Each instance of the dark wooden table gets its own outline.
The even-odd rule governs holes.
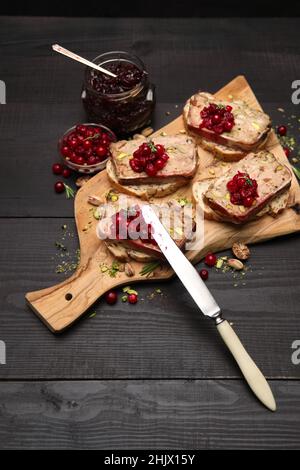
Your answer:
[[[242,284],[229,275],[212,271],[208,284],[250,352],[269,379],[278,403],[278,412],[272,413],[263,408],[247,388],[237,367],[222,343],[210,321],[204,319],[178,281],[137,286],[142,300],[135,307],[120,303],[112,307],[101,300],[83,319],[61,336],[52,335],[25,304],[24,293],[58,283],[65,275],[54,272],[61,256],[55,247],[55,241],[61,240],[63,223],[68,227],[65,243],[72,257],[77,247],[73,216],[73,202],[53,192],[54,177],[50,166],[56,159],[56,143],[63,130],[84,119],[80,98],[83,70],[80,65],[52,53],[49,45],[55,42],[90,58],[108,50],[130,50],[143,58],[157,87],[158,101],[154,122],[156,128],[176,116],[185,99],[199,88],[215,91],[238,74],[245,74],[264,107],[277,124],[294,114],[300,116],[299,109],[290,102],[291,82],[300,78],[299,19],[107,19],[17,18],[1,17],[0,22],[0,77],[7,85],[7,104],[0,106],[0,147],[1,164],[0,181],[0,267],[0,340],[5,341],[7,349],[7,364],[0,366],[0,445],[1,449],[22,448],[190,449],[233,448],[300,448],[300,366],[292,363],[292,343],[300,338],[300,236],[293,235],[253,247],[249,270]],[[158,286],[164,295],[151,295]],[[294,133],[298,132],[299,123],[294,118]],[[285,118],[277,108],[285,108]]]

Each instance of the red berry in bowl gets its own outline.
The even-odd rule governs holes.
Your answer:
[[[207,280],[209,275],[208,270],[204,269],[201,269],[199,273],[200,276],[202,280]]]
[[[76,155],[74,163],[76,163],[78,165],[83,165],[85,162],[85,160],[83,156],[77,155]]]
[[[131,304],[136,304],[138,300],[138,296],[136,294],[132,293],[128,295],[128,302]]]
[[[99,158],[93,155],[92,155],[88,157],[87,161],[88,165],[93,165],[98,163],[99,162]]]
[[[63,170],[63,166],[59,163],[54,163],[52,166],[52,171],[55,175],[59,175],[61,174]]]
[[[76,148],[78,144],[78,140],[77,137],[73,136],[75,137],[72,137],[69,141],[69,146],[73,149],[75,149]]]
[[[217,260],[216,256],[212,253],[208,253],[205,258],[204,261],[206,265],[211,267],[215,265]]]
[[[71,174],[71,170],[68,168],[64,168],[62,172],[62,176],[65,178],[69,178]]]
[[[61,154],[65,157],[70,157],[71,151],[72,150],[68,147],[70,146],[64,145],[61,148]]]
[[[278,135],[283,136],[285,136],[287,133],[287,127],[283,125],[279,126],[278,125],[277,131]]]
[[[93,137],[94,133],[94,130],[92,128],[88,128],[86,131],[85,135],[87,136],[85,137]]]
[[[85,153],[85,149],[83,145],[78,145],[80,146],[77,146],[76,150],[76,154],[81,155],[83,155]]]
[[[63,182],[59,181],[55,183],[54,188],[56,193],[61,193],[65,191],[65,186]]]
[[[117,293],[117,292],[112,290],[106,293],[105,298],[106,302],[110,305],[112,305],[116,303],[118,298]]]
[[[87,128],[85,128],[87,127],[81,124],[80,124],[76,126],[76,133],[81,134],[83,136],[85,136]]]
[[[84,150],[88,150],[92,148],[92,144],[91,140],[84,140],[82,143],[82,148],[83,146]]]
[[[104,146],[102,145],[97,147],[96,152],[98,156],[102,157],[106,156],[107,152],[107,148]]]

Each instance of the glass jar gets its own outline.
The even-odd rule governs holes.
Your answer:
[[[81,98],[89,120],[103,124],[111,129],[119,135],[132,133],[150,123],[151,116],[155,106],[155,86],[149,83],[149,79],[148,74],[142,61],[137,57],[128,53],[116,51],[100,55],[93,60],[94,63],[114,72],[116,69],[121,71],[118,77],[125,75],[125,82],[120,81],[119,87],[119,78],[116,79],[89,67],[86,68],[84,81]],[[126,69],[129,74],[129,83],[126,79]]]

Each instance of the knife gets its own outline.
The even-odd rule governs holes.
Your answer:
[[[175,243],[160,221],[153,208],[149,205],[142,206],[142,214],[146,223],[152,226],[152,235],[167,260],[203,314],[213,319],[219,333],[235,359],[240,369],[252,391],[263,404],[272,411],[276,411],[276,403],[272,392],[265,378],[245,349],[240,340],[228,322],[222,316],[220,308],[196,270]]]

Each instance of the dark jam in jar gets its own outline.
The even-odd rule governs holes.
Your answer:
[[[113,77],[91,68],[87,68],[85,74],[85,79],[82,92],[82,99],[89,120],[95,121],[105,125],[119,134],[127,134],[141,128],[149,123],[155,104],[155,89],[153,85],[149,84],[148,75],[142,62],[136,57],[123,52],[110,52],[97,57],[93,62],[118,76]]]

